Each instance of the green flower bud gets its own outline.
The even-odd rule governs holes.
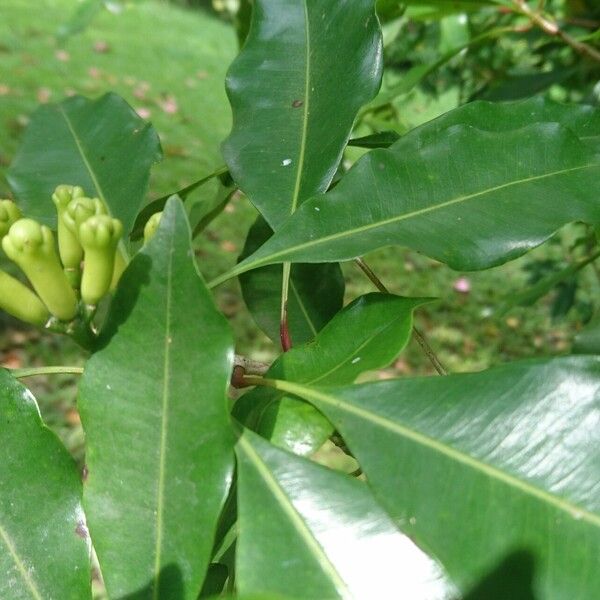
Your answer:
[[[84,250],[84,266],[81,287],[81,297],[87,305],[96,305],[105,294],[109,291],[115,268],[115,256],[117,252],[117,248],[123,232],[123,228],[121,222],[106,215],[96,215],[85,221],[79,228],[79,238]]]
[[[51,313],[62,321],[71,321],[77,313],[77,299],[63,271],[56,249],[52,232],[48,227],[41,225],[32,219],[20,219],[13,224],[8,233],[2,240],[2,246],[7,256],[19,266],[29,279],[35,291]]]
[[[144,239],[144,243],[147,243],[153,238],[160,223],[163,212],[162,211],[152,215],[147,222],[144,228],[144,233],[143,231]]]
[[[51,316],[49,312],[37,295],[15,278],[0,270],[0,309],[21,320],[39,326],[43,326],[47,323]]]
[[[78,239],[80,226],[92,216],[107,214],[106,208],[102,202],[97,198],[78,197],[69,202],[62,216],[63,222],[72,234]]]
[[[83,252],[75,234],[70,230],[66,226],[63,218],[67,210],[69,205],[74,199],[83,197],[84,193],[82,188],[78,186],[60,185],[56,189],[52,197],[52,199],[56,207],[58,219],[58,238],[59,254],[65,269],[78,272],[83,255]]]
[[[0,239],[6,235],[14,222],[21,218],[21,211],[12,200],[0,200]]]

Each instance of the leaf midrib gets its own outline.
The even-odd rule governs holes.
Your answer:
[[[312,320],[304,302],[297,289],[293,279],[293,275],[291,275],[289,280],[289,284],[292,291],[300,309],[314,337],[318,332],[313,320]]]
[[[301,517],[286,493],[275,479],[265,463],[249,442],[243,436],[238,439],[238,444],[252,463],[279,505],[311,553],[327,575],[343,598],[349,597],[349,591],[346,584],[325,552]]]
[[[19,555],[15,546],[6,530],[0,525],[0,537],[7,548],[22,578],[29,590],[32,597],[36,600],[43,600],[43,596],[42,596]]]
[[[330,241],[352,236],[373,229],[416,217],[488,194],[515,186],[590,168],[600,168],[600,164],[587,164],[509,182],[470,194],[453,198],[444,202],[392,217],[351,229],[314,239],[259,258],[252,262],[240,263],[239,268],[231,271],[228,275],[232,276],[271,262],[281,256],[304,249],[323,244]]]
[[[155,556],[152,596],[154,600],[159,598],[159,587],[162,552],[164,496],[166,462],[166,451],[168,428],[168,414],[170,398],[170,358],[172,338],[171,333],[172,274],[173,264],[173,252],[170,250],[167,272],[167,291],[165,308],[166,314],[164,345],[163,382],[161,412],[161,427],[159,453],[159,467],[157,489],[157,514],[156,523]]]
[[[600,528],[600,515],[594,513],[537,487],[528,482],[475,458],[409,427],[398,423],[320,391],[305,387],[299,384],[278,380],[274,380],[275,387],[307,399],[326,404],[371,422],[417,444],[439,453],[489,477],[501,481],[511,487],[545,502],[566,513],[572,518],[583,520],[596,527]]]
[[[62,106],[58,104],[58,110],[63,117],[71,134],[79,152],[82,160],[87,170],[99,196],[106,208],[110,211],[110,207],[109,207],[102,189],[94,171],[91,166],[83,147],[82,143],[77,133],[74,128],[70,119]]]
[[[293,214],[297,208],[304,165],[306,150],[308,130],[308,121],[310,102],[310,76],[311,72],[310,65],[310,41],[309,18],[308,14],[307,1],[303,0],[303,6],[305,22],[305,76],[304,93],[303,116],[298,165],[290,210],[290,214]]]

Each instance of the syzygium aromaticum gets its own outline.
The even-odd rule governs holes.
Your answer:
[[[31,219],[22,218],[15,222],[11,227],[8,233],[2,240],[2,246],[8,257],[18,265],[28,278],[36,292],[51,314],[63,321],[70,321],[76,316],[78,303],[75,294],[64,273],[56,248],[52,231],[47,227],[42,225]]]

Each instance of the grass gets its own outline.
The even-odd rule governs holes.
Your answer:
[[[4,176],[30,115],[40,101],[57,101],[74,92],[94,97],[115,90],[152,121],[162,140],[165,159],[153,172],[148,198],[158,197],[188,184],[222,164],[219,145],[230,129],[230,113],[223,87],[224,74],[236,51],[235,34],[228,25],[204,13],[188,11],[149,1],[136,3],[117,16],[103,11],[87,30],[59,45],[54,33],[72,14],[72,0],[39,0],[34,11],[29,0],[2,0],[0,28],[0,196],[10,194]],[[510,264],[480,273],[460,274],[415,253],[395,248],[382,249],[366,259],[393,293],[440,298],[418,312],[417,323],[450,371],[478,370],[507,360],[566,351],[598,289],[598,280],[591,267],[581,273],[578,306],[561,321],[552,322],[549,309],[550,297],[530,308],[520,308],[501,318],[492,311],[503,296],[509,296],[526,284],[525,266],[547,259],[563,260],[569,231],[555,241]],[[201,269],[209,279],[233,265],[244,242],[245,233],[257,213],[243,198],[235,201],[205,232],[197,247]],[[82,364],[84,358],[71,342],[22,328],[13,321],[5,320],[0,340],[0,359],[7,366],[26,366],[42,364]],[[43,415],[76,452],[80,451],[72,378],[28,379],[40,399]],[[277,350],[255,326],[242,303],[237,285],[232,282],[216,290],[217,301],[235,329],[239,350],[259,360],[270,360]],[[431,366],[413,341],[397,362],[378,376],[432,372]],[[411,125],[448,107],[417,94],[405,114]],[[373,289],[352,263],[343,266],[349,299]],[[469,293],[455,291],[455,285],[462,276],[468,278]],[[201,193],[214,193],[210,186]]]

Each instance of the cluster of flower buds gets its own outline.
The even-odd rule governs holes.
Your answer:
[[[4,252],[22,271],[29,281],[33,290],[10,275],[0,271],[0,308],[22,320],[40,326],[56,321],[70,323],[82,312],[86,315],[92,314],[99,302],[116,284],[126,265],[125,259],[118,246],[123,233],[122,223],[108,215],[106,207],[98,198],[86,198],[82,187],[62,185],[57,187],[52,197],[57,211],[57,245],[53,233],[48,227],[28,218],[23,218],[17,206],[11,200],[0,200],[0,238]]]

